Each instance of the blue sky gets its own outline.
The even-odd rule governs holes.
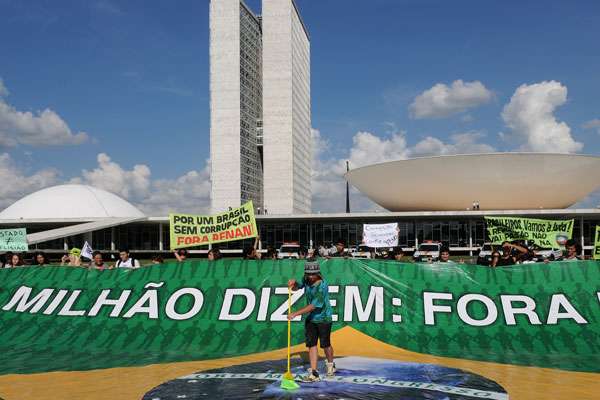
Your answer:
[[[335,172],[317,178],[322,185],[335,185],[336,190],[315,196],[315,208],[326,207],[328,196],[338,196],[344,185],[334,170],[347,157],[357,166],[371,160],[361,159],[360,146],[388,146],[391,150],[378,155],[385,159],[452,152],[498,150],[565,151],[600,154],[600,23],[600,3],[596,1],[513,1],[491,2],[472,1],[384,0],[354,1],[330,0],[297,0],[311,36],[312,126],[320,132],[319,163]],[[209,153],[208,1],[34,1],[0,0],[0,96],[5,107],[4,128],[0,112],[0,175],[17,177],[3,193],[3,205],[41,186],[72,180],[97,184],[125,196],[149,212],[162,212],[195,195],[202,206],[207,202],[206,163]],[[10,119],[15,113],[38,112],[47,109],[54,113],[24,128]],[[541,141],[539,127],[550,124],[560,145]],[[56,123],[56,115],[72,133],[65,135],[64,126],[45,128],[41,124]],[[184,198],[170,203],[158,191]],[[259,0],[248,0],[249,6],[260,11]],[[20,139],[18,129],[26,129],[30,139]],[[97,157],[101,152],[111,158],[99,164]],[[176,192],[177,181],[190,188]],[[502,115],[512,97],[513,108]],[[527,85],[517,97],[516,91],[521,85]],[[547,107],[542,114],[535,110]]]

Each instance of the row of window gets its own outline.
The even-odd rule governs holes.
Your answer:
[[[311,240],[314,246],[333,243],[340,239],[350,245],[359,244],[362,240],[363,221],[352,222],[314,223],[305,222],[291,223],[264,223],[259,221],[258,226],[263,248],[270,246],[277,248],[285,242],[297,242],[308,247]],[[474,246],[481,245],[488,240],[484,220],[467,221],[463,220],[445,221],[415,221],[399,221],[399,245],[406,247],[414,247],[417,239],[420,243],[429,240],[442,242],[452,247],[469,247],[469,233]],[[99,250],[110,250],[114,232],[114,242],[117,249],[123,247],[136,250],[159,250],[159,225],[139,224],[131,224],[92,232],[92,248]],[[600,225],[600,220],[585,220],[583,224],[584,246],[593,245],[596,225]],[[31,248],[61,250],[64,246],[64,241],[60,239],[39,244]],[[239,249],[252,244],[252,240],[223,243],[218,246],[225,249]],[[81,247],[85,240],[85,235],[78,235],[67,238],[68,247]],[[169,249],[169,226],[166,222],[163,226],[162,240],[164,249]],[[579,240],[583,234],[578,220],[573,229],[573,237]],[[54,228],[46,226],[27,227],[28,234]]]

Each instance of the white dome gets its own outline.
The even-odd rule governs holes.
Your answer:
[[[142,212],[125,200],[107,191],[86,185],[66,184],[43,189],[28,195],[12,204],[0,213],[0,219],[5,220],[29,219],[38,220],[52,220],[71,219],[88,220],[113,217],[146,217]]]

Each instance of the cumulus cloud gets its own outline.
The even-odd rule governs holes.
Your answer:
[[[0,209],[3,209],[28,194],[39,189],[56,184],[59,179],[59,174],[57,170],[51,169],[45,169],[29,174],[22,171],[17,165],[10,155],[3,152],[0,156],[0,181],[3,183],[0,186]]]
[[[346,182],[343,176],[346,171],[346,167],[345,163],[348,157],[342,158],[337,158],[332,156],[330,143],[321,135],[320,131],[316,129],[312,129],[312,146],[313,150],[312,173],[312,208],[313,212],[341,212],[345,210],[345,198]],[[364,196],[354,188],[350,187],[351,206],[353,210],[369,210],[378,209],[379,207]]]
[[[457,134],[451,135],[449,143],[445,143],[437,138],[429,136],[417,143],[414,147],[410,149],[410,155],[415,157],[418,156],[429,156],[444,155],[463,154],[490,153],[495,151],[494,147],[478,141],[486,136],[479,132],[466,132]]]
[[[434,137],[426,137],[413,146],[407,144],[405,132],[399,131],[382,137],[369,132],[362,131],[355,134],[352,141],[352,147],[339,157],[335,157],[330,154],[330,146],[318,130],[313,130],[312,137],[314,159],[313,164],[312,184],[313,196],[313,212],[342,212],[345,208],[345,180],[343,176],[346,171],[345,161],[349,160],[351,169],[375,163],[405,159],[412,157],[441,155],[494,152],[493,147],[479,141],[486,136],[478,132],[469,132],[452,135],[448,143]],[[352,211],[366,211],[381,210],[381,208],[359,192],[354,187],[350,189],[351,202]]]
[[[150,186],[150,180],[151,172],[149,167],[143,164],[134,166],[132,170],[125,170],[105,153],[99,153],[97,157],[98,166],[92,170],[82,170],[82,176],[72,180],[76,183],[85,183],[95,187],[101,188],[112,192],[128,199],[137,199],[144,198],[148,193]]]
[[[138,207],[148,215],[158,216],[162,216],[166,215],[170,212],[181,212],[199,214],[206,214],[210,212],[210,190],[211,186],[210,177],[210,163],[207,161],[204,168],[199,171],[190,171],[183,175],[173,180],[165,179],[153,180],[149,194],[138,203]]]
[[[456,80],[449,85],[443,83],[439,83],[415,97],[409,108],[410,114],[413,118],[419,119],[430,118],[440,118],[463,112],[467,110],[484,104],[490,101],[493,97],[493,93],[484,86],[480,81],[464,82],[461,80]]]
[[[83,170],[80,177],[72,178],[71,183],[82,183],[101,188],[116,194],[130,201],[148,215],[153,216],[161,216],[173,212],[204,213],[208,212],[210,201],[210,169],[208,161],[202,170],[198,171],[192,170],[174,179],[152,179],[150,167],[143,164],[135,165],[130,171],[124,168],[113,160],[105,153],[100,153],[97,157],[98,166],[92,170]]]
[[[210,164],[208,159],[202,169],[189,171],[174,179],[152,179],[150,168],[144,164],[136,165],[130,170],[124,168],[110,158],[107,154],[102,153],[97,156],[98,166],[91,170],[82,170],[80,176],[70,179],[67,183],[85,184],[101,188],[125,198],[149,216],[164,216],[171,212],[197,213],[201,214],[208,213],[210,208]],[[3,209],[26,195],[49,186],[65,183],[64,179],[60,179],[60,172],[54,169],[45,169],[29,174],[20,169],[8,153],[1,153],[0,158],[0,179],[3,183],[0,187],[0,209]]]
[[[0,79],[0,97],[5,97],[9,95],[9,92],[4,83],[1,77]]]
[[[371,164],[406,158],[408,155],[408,151],[406,139],[404,132],[392,133],[386,138],[379,137],[369,132],[362,131],[355,134],[353,138],[353,144],[349,154],[350,165],[355,168]]]
[[[87,133],[83,132],[74,133],[68,125],[57,113],[52,110],[47,108],[41,111],[34,112],[26,111],[19,111],[8,103],[5,98],[10,93],[4,84],[0,79],[0,146],[5,147],[13,147],[19,144],[35,146],[74,145],[78,145],[90,139]]]
[[[600,134],[600,119],[594,119],[589,121],[588,121],[581,126],[586,129],[591,129],[596,130],[597,133]]]
[[[529,85],[525,84],[517,88],[510,101],[503,109],[502,117],[507,126],[511,129],[512,135],[508,136],[508,139],[514,138],[522,144],[520,149],[525,151],[544,152],[574,153],[582,150],[583,144],[574,140],[572,136],[570,127],[564,122],[559,122],[553,114],[556,109],[567,101],[567,87],[556,81],[544,81],[539,83]]]

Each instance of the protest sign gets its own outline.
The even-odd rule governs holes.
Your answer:
[[[600,259],[600,226],[596,226],[595,235],[595,243],[593,253],[593,257],[596,261]]]
[[[0,251],[15,251],[19,252],[24,251],[28,251],[27,234],[25,228],[19,228],[15,229],[8,229],[0,230]]]
[[[510,217],[485,217],[489,239],[492,244],[501,244],[505,241],[522,240],[527,240],[534,243],[542,248],[554,249],[563,248],[566,241],[572,238],[572,232],[574,223],[574,219],[566,220],[552,220]]]
[[[363,243],[367,246],[374,248],[387,247],[393,247],[398,245],[398,223],[389,223],[387,224],[363,224]]]
[[[171,249],[175,249],[223,242],[234,241],[256,237],[257,231],[253,206],[251,200],[238,208],[233,209],[226,212],[210,216],[193,215],[185,214],[170,214],[170,245]]]

